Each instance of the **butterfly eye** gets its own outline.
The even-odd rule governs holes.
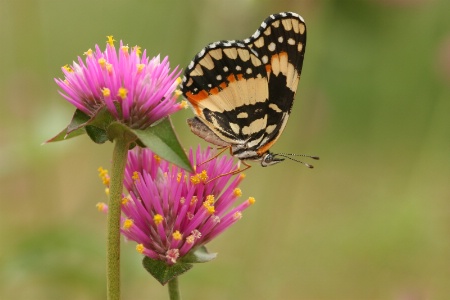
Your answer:
[[[275,155],[269,152],[267,152],[263,157],[261,161],[261,166],[265,167],[276,164],[282,161],[284,161],[284,158],[276,158]]]

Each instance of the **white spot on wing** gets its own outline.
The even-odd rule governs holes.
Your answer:
[[[244,112],[242,112],[238,114],[237,117],[238,118],[243,119],[248,118],[248,113]]]
[[[271,42],[268,46],[269,51],[275,51],[276,46],[275,43]]]
[[[242,129],[242,133],[246,135],[251,135],[260,131],[267,126],[267,113],[264,117],[264,118],[257,119],[252,122],[249,126],[244,126]]]

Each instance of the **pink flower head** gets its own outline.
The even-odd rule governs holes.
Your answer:
[[[108,36],[108,41],[104,52],[102,52],[97,44],[94,51],[90,49],[85,52],[85,61],[80,57],[71,66],[67,65],[62,68],[65,79],[54,79],[61,89],[59,93],[79,110],[92,117],[101,107],[106,107],[113,117],[132,128],[137,129],[144,129],[160,119],[181,109],[182,105],[175,102],[179,93],[175,91],[179,82],[178,77],[180,73],[177,66],[171,73],[167,56],[161,62],[159,56],[149,59],[146,54],[146,49],[141,55],[139,46],[133,47],[131,51],[120,40],[120,47],[117,54],[112,36]]]
[[[195,152],[191,150],[189,156],[190,161],[193,165],[197,164],[196,174],[193,175],[159,158],[148,149],[136,148],[129,152],[128,161],[125,174],[125,186],[129,192],[129,196],[123,199],[122,206],[123,217],[121,231],[125,237],[138,243],[137,250],[152,259],[165,261],[168,265],[172,265],[192,250],[209,242],[242,217],[242,211],[256,201],[251,197],[236,207],[232,208],[237,199],[242,193],[238,186],[244,177],[243,174],[233,175],[228,173],[236,170],[237,166],[229,156],[213,157],[209,148],[204,151],[199,148]],[[98,209],[105,211],[105,205],[101,204]],[[220,177],[209,182],[208,178]]]

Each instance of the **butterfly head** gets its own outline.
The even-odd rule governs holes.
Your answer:
[[[265,167],[270,166],[276,164],[285,160],[286,159],[282,158],[276,157],[277,154],[274,154],[268,151],[262,156],[261,162],[261,166]]]

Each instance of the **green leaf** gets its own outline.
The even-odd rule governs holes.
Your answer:
[[[85,128],[86,132],[92,141],[98,144],[102,144],[109,140],[108,137],[107,132],[103,129],[95,126],[87,125]]]
[[[143,265],[146,270],[157,280],[163,285],[164,285],[171,280],[176,277],[186,272],[194,266],[191,264],[180,262],[170,266],[163,261],[159,260],[154,260],[146,256],[143,259]]]
[[[84,124],[90,119],[88,115],[77,109],[75,112],[69,125],[54,137],[43,143],[46,143],[55,142],[69,139],[86,133],[85,129],[81,126]]]
[[[217,253],[209,253],[206,247],[205,246],[201,246],[188,254],[182,258],[182,262],[187,263],[203,263],[208,262],[216,258],[217,257]]]
[[[165,160],[170,162],[192,173],[193,169],[186,154],[181,145],[177,137],[169,117],[163,118],[163,120],[156,124],[143,130],[133,130],[133,131],[139,139],[141,143],[150,149],[156,154]]]
[[[84,127],[84,124],[88,122],[91,118],[83,112],[81,110],[77,109],[74,114],[72,119],[70,123],[67,127],[67,133],[71,134],[70,133],[81,128],[82,127]]]

